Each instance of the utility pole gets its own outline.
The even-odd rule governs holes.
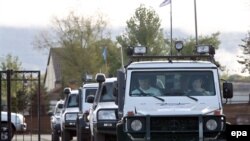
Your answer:
[[[198,42],[198,36],[197,23],[197,17],[196,4],[196,0],[194,0],[194,7],[195,21],[195,33],[196,45],[200,44]]]

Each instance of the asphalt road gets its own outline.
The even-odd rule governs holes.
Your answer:
[[[25,134],[23,135],[15,135],[12,140],[13,141],[39,141],[38,139],[38,135],[36,134],[31,134],[33,135],[29,134]],[[41,134],[40,137],[40,141],[51,141],[51,135],[49,134]],[[76,141],[76,138],[75,138],[71,141]]]

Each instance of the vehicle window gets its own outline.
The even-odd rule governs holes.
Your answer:
[[[86,89],[85,96],[85,102],[87,102],[87,97],[90,95],[95,95],[97,90],[98,89]]]
[[[164,71],[154,72],[147,72],[143,71],[145,72],[133,72],[131,75],[130,92],[130,96],[188,96],[186,95],[193,96],[210,96],[215,95],[215,91],[213,75],[212,71],[170,71],[162,72]]]
[[[116,100],[115,99],[113,95],[113,83],[105,83],[103,86],[100,99],[100,102],[108,102]]]
[[[68,103],[68,107],[78,107],[78,95],[74,94],[72,94],[69,96]]]

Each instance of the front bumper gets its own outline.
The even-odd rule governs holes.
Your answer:
[[[94,129],[96,131],[99,133],[110,134],[116,134],[116,127],[117,121],[115,120],[107,120],[103,121],[98,121],[97,123],[93,123]]]
[[[214,140],[218,139],[221,133],[225,132],[225,116],[207,116],[197,115],[195,116],[142,116],[124,117],[123,122],[119,123],[117,128],[123,128],[123,133],[116,133],[119,134],[125,134],[125,135],[118,135],[118,141],[124,141],[124,136],[125,136],[126,141],[142,140],[149,141],[165,141],[178,140],[182,141],[189,140],[196,140],[194,141],[203,140]],[[206,122],[210,119],[215,119],[218,125],[216,129],[212,131],[208,130],[206,126]],[[141,130],[135,131],[130,126],[133,120],[138,119],[142,121],[142,126]]]
[[[26,131],[27,129],[27,124],[25,123],[21,123],[23,124],[17,124],[16,127],[16,131]]]
[[[64,125],[63,123],[63,128],[69,130],[76,130],[76,121],[65,121]]]

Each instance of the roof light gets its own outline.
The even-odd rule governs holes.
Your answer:
[[[178,52],[182,50],[183,48],[183,42],[181,41],[175,41],[175,48]]]
[[[196,52],[199,54],[207,54],[214,55],[215,53],[215,52],[214,48],[210,45],[200,45],[196,47]]]
[[[137,55],[141,55],[146,54],[147,49],[145,48],[147,47],[141,46],[138,46],[134,47],[133,53]]]

